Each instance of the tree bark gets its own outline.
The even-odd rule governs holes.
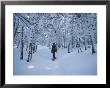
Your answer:
[[[94,44],[93,43],[92,36],[90,35],[92,48],[92,54],[96,53],[95,52]]]
[[[68,53],[70,53],[70,42],[68,45]]]
[[[23,26],[22,29],[22,34],[21,45],[21,55],[20,59],[23,60]]]

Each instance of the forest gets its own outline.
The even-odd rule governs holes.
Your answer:
[[[28,59],[30,56],[32,60],[32,57],[35,52],[37,54],[38,49],[39,45],[48,47],[49,50],[51,50],[51,47],[53,43],[56,43],[58,51],[60,49],[66,49],[66,52],[69,53],[74,52],[74,48],[75,50],[76,48],[78,53],[86,51],[87,49],[91,47],[91,54],[93,54],[97,51],[95,47],[96,47],[97,43],[97,14],[95,13],[14,13],[13,16],[13,46],[16,46],[19,50],[20,54],[19,59],[23,60],[24,57],[24,52],[27,53],[27,57],[25,54],[25,57]]]

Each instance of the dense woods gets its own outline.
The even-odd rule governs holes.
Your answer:
[[[23,52],[27,52],[28,53],[27,58],[28,60],[32,59],[32,57],[33,53],[37,53],[37,51],[38,45],[47,46],[50,50],[52,45],[55,42],[57,46],[57,49],[61,48],[61,49],[65,48],[67,49],[67,53],[71,53],[73,50],[74,49],[78,49],[78,54],[81,50],[81,52],[86,51],[91,45],[91,52],[92,54],[96,53],[96,51],[95,47],[97,43],[97,14],[95,13],[14,13],[13,18],[13,35],[14,45],[16,45],[19,49],[21,54],[20,55],[20,59],[23,59]]]

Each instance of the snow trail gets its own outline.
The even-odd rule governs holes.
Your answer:
[[[14,75],[96,75],[97,73],[97,54],[93,54],[93,56],[90,52],[90,50],[89,50],[85,52],[79,53],[78,55],[77,49],[74,49],[73,52],[69,53],[67,53],[67,49],[59,49],[57,53],[56,54],[56,60],[54,61],[52,61],[52,55],[51,51],[48,47],[42,46],[38,46],[38,48],[37,52],[33,54],[32,61],[28,63],[27,61],[26,63],[26,57],[24,60],[20,60],[19,58],[18,49],[16,48],[14,48]],[[87,52],[89,51],[89,53]]]

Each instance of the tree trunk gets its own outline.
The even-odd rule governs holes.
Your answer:
[[[86,43],[85,36],[84,39],[85,50],[87,50]]]
[[[94,45],[92,40],[92,54],[96,53],[95,50]]]
[[[74,39],[72,35],[72,48],[74,48],[73,43],[74,45],[73,39]]]
[[[92,38],[92,36],[90,35],[92,48],[92,54],[96,53],[95,50]]]
[[[65,37],[64,40],[64,48],[66,48],[65,45]]]
[[[70,42],[68,45],[68,53],[70,53]]]
[[[36,46],[35,53],[37,50],[37,44]]]
[[[49,42],[49,49],[51,49],[50,43],[50,39]]]
[[[22,29],[22,34],[21,45],[21,55],[20,59],[23,60],[23,26]]]
[[[17,30],[19,26],[19,21],[17,25],[15,29],[15,22],[14,25],[15,30],[14,34],[14,38],[15,38],[17,31]]]
[[[19,47],[20,41],[19,41],[17,45],[17,49]]]

